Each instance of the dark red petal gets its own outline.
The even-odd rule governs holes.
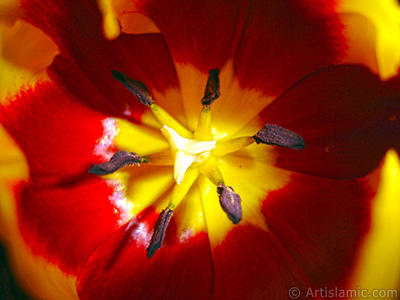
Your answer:
[[[320,68],[339,62],[343,55],[346,47],[342,32],[342,27],[337,16],[334,12],[335,1],[295,0],[287,0],[263,1],[255,1],[251,9],[234,59],[235,73],[243,87],[259,89],[269,95],[278,95],[285,91],[289,86],[304,76]]]
[[[146,250],[151,237],[152,228],[157,218],[157,214],[151,210],[146,210],[129,224],[121,228],[109,239],[98,248],[91,256],[82,269],[78,277],[78,292],[81,299],[144,299],[148,300],[189,299],[211,299],[213,292],[213,266],[208,239],[206,233],[201,233],[181,243],[176,237],[176,226],[173,219],[168,227],[163,245],[152,258],[148,260]]]
[[[337,178],[353,178],[361,176],[369,172],[376,167],[383,156],[390,147],[400,148],[399,134],[400,130],[400,83],[398,79],[387,82],[382,82],[366,68],[358,66],[334,66],[319,71],[307,77],[295,85],[264,110],[260,115],[262,122],[276,124],[299,134],[304,138],[306,148],[299,151],[294,151],[290,149],[274,148],[278,153],[276,165],[283,168],[307,174]]]
[[[311,299],[305,297],[308,288],[343,288],[347,286],[352,265],[362,238],[368,229],[370,212],[369,199],[372,195],[368,187],[361,181],[342,181],[320,178],[304,175],[294,175],[290,183],[283,189],[269,193],[262,208],[270,232],[249,226],[237,226],[226,238],[224,242],[213,250],[216,279],[215,284],[215,300],[230,299],[290,299],[289,288],[294,287],[301,289],[301,299]]]
[[[53,39],[60,49],[61,53],[55,60],[49,69],[49,75],[65,92],[76,97],[80,100],[103,112],[128,118],[138,122],[145,107],[141,104],[112,77],[111,70],[116,70],[144,83],[149,87],[150,92],[159,91],[164,91],[169,87],[178,85],[173,63],[165,42],[160,34],[136,35],[128,35],[122,34],[118,39],[111,41],[105,39],[102,32],[102,17],[97,6],[97,1],[82,1],[74,2],[60,0],[56,1],[44,0],[23,0],[21,4],[25,12],[25,18],[30,22],[41,29]]]
[[[375,193],[374,187],[370,185],[367,179],[360,179],[348,181],[336,180],[303,175],[294,175],[290,183],[284,188],[269,194],[263,206],[263,212],[272,232],[281,242],[310,280],[314,286],[327,286],[345,284],[355,258],[358,253],[358,248],[370,225],[370,202]]]
[[[119,223],[126,217],[123,207],[119,207],[114,200],[118,197],[113,186],[98,178],[89,179],[78,183],[55,187],[44,187],[36,185],[31,185],[24,189],[18,202],[18,213],[20,230],[26,242],[30,247],[34,254],[41,255],[51,262],[56,264],[64,273],[76,275],[82,265],[92,252],[105,238],[119,227]]]
[[[88,176],[87,171],[94,163],[100,162],[100,157],[94,154],[95,147],[104,133],[103,123],[106,116],[89,109],[71,99],[51,83],[42,83],[31,89],[20,93],[10,104],[0,107],[0,120],[7,130],[11,133],[26,155],[30,168],[32,182],[51,183],[67,182],[75,181]]]
[[[229,233],[222,244],[213,250],[213,256],[215,268],[215,300],[232,299],[281,299],[279,300],[289,299],[288,294],[289,287],[297,287],[303,290],[307,284],[297,268],[292,268],[284,255],[285,250],[281,246],[276,244],[271,236],[261,229],[250,226],[237,226]]]
[[[221,68],[229,59],[234,58],[235,73],[243,87],[256,88],[270,95],[276,95],[282,92],[292,84],[304,76],[320,67],[326,66],[338,61],[343,54],[344,40],[341,34],[341,25],[334,11],[334,1],[297,0],[249,1],[240,0],[234,1],[215,0],[211,1],[199,1],[162,0],[158,1],[137,1],[138,10],[152,18],[168,43],[173,59],[179,63],[192,64],[205,73],[214,68]]]

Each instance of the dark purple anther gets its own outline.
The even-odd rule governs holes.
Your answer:
[[[209,106],[220,96],[219,77],[219,69],[209,70],[209,76],[207,82],[206,88],[205,89],[204,96],[201,101],[202,105]]]
[[[161,212],[158,219],[155,224],[153,234],[150,243],[149,247],[147,249],[147,257],[150,259],[154,254],[161,246],[165,235],[165,232],[172,217],[174,211],[169,209],[170,208],[167,208]]]
[[[217,188],[217,194],[218,192],[220,204],[222,208],[228,216],[231,221],[235,224],[238,224],[242,218],[242,213],[241,200],[240,196],[236,193],[235,192],[232,187],[226,186],[223,184],[219,184]]]
[[[88,171],[88,173],[99,175],[104,175],[112,173],[121,168],[130,165],[139,165],[141,162],[141,157],[134,153],[129,153],[125,151],[119,151],[114,154],[108,162],[102,163],[98,165],[93,165]]]
[[[278,146],[290,148],[298,150],[302,149],[306,147],[303,138],[299,135],[293,132],[281,127],[277,125],[267,124],[255,135],[253,137],[257,144],[261,143]]]
[[[123,73],[116,71],[112,70],[114,71],[111,71],[114,78],[116,79],[121,83],[133,94],[137,97],[140,102],[148,107],[152,105],[154,102],[152,99],[152,97],[145,84],[139,81],[130,78]]]

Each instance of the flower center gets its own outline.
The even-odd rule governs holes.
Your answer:
[[[211,121],[211,105],[220,96],[219,83],[219,69],[210,70],[203,98],[201,100],[202,107],[196,129],[193,133],[183,126],[164,110],[154,102],[147,88],[142,82],[134,80],[122,73],[116,71],[112,71],[114,77],[136,96],[139,101],[150,109],[161,124],[161,131],[170,145],[170,150],[164,151],[142,156],[124,151],[119,151],[114,154],[109,161],[98,165],[93,165],[87,172],[98,175],[104,175],[112,173],[125,166],[146,164],[161,165],[174,165],[174,178],[176,183],[169,198],[169,204],[160,214],[154,228],[147,255],[150,259],[161,246],[169,223],[177,207],[185,197],[200,174],[204,175],[215,185],[221,207],[233,224],[238,224],[242,218],[242,200],[232,187],[225,184],[224,177],[218,166],[218,158],[247,147],[253,143],[273,145],[299,150],[306,146],[301,136],[277,125],[267,124],[253,136],[247,136],[221,141],[213,140]]]
[[[208,141],[200,141],[192,139],[188,139],[180,136],[175,130],[165,125],[160,129],[163,134],[169,142],[171,146],[171,149],[175,159],[174,170],[174,178],[178,185],[181,183],[184,177],[186,171],[190,166],[195,164],[198,165],[204,162],[210,155],[210,150],[214,149],[216,144],[216,140]]]

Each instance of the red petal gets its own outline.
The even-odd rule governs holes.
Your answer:
[[[127,216],[127,211],[124,205],[123,198],[116,193],[114,188],[106,182],[86,173],[91,164],[100,162],[100,157],[94,154],[96,144],[104,134],[103,124],[105,116],[93,111],[69,98],[51,83],[42,83],[35,88],[22,92],[6,106],[0,108],[0,120],[14,137],[26,155],[29,164],[32,184],[23,190],[18,206],[20,228],[26,241],[34,252],[57,264],[66,273],[77,274],[80,266],[104,238],[115,230]]]
[[[349,181],[334,180],[303,175],[294,175],[291,182],[283,189],[270,193],[264,203],[263,210],[264,214],[272,232],[281,242],[310,280],[314,286],[328,286],[345,283],[361,241],[363,236],[368,230],[370,223],[370,201],[374,195],[373,187],[368,184],[367,180],[361,179]]]
[[[138,100],[120,85],[111,75],[111,70],[117,70],[145,83],[151,91],[164,91],[169,87],[178,85],[174,67],[167,47],[160,34],[140,35],[128,35],[122,34],[118,39],[111,41],[105,39],[102,33],[102,16],[98,10],[96,1],[81,1],[77,2],[40,0],[33,1],[23,0],[22,4],[28,21],[37,26],[50,36],[56,43],[60,49],[61,53],[55,60],[49,70],[50,77],[67,93],[75,96],[80,100],[103,112],[110,114],[127,117],[134,121],[139,121],[141,115],[145,108]]]
[[[221,68],[229,59],[234,58],[235,73],[243,87],[258,88],[270,95],[276,95],[282,92],[292,84],[304,76],[320,67],[326,66],[338,61],[343,54],[344,40],[341,36],[341,25],[333,9],[335,1],[294,1],[290,0],[258,1],[226,1],[222,0],[202,2],[197,1],[162,0],[158,1],[144,1],[136,4],[138,10],[153,19],[168,43],[174,61],[185,64],[191,63],[204,72],[217,67]]]
[[[295,85],[262,112],[260,116],[264,123],[277,124],[298,133],[304,138],[307,148],[296,152],[291,149],[275,148],[278,154],[276,165],[283,168],[307,174],[337,178],[352,178],[361,176],[369,172],[376,167],[383,156],[390,147],[400,148],[400,141],[398,137],[400,130],[400,104],[398,100],[400,96],[400,84],[394,80],[390,82],[382,82],[366,68],[355,66],[334,66],[316,72]]]
[[[82,265],[91,253],[106,237],[117,229],[126,212],[123,208],[118,207],[113,199],[116,195],[112,186],[103,180],[95,179],[82,181],[78,183],[55,187],[43,187],[36,185],[31,185],[23,190],[18,206],[19,220],[20,229],[26,242],[35,254],[41,255],[51,262],[56,264],[64,272],[76,275]]]
[[[176,227],[173,220],[168,228],[164,245],[151,259],[147,259],[146,250],[157,215],[152,211],[147,210],[130,223],[121,228],[95,251],[86,263],[78,277],[78,292],[81,299],[144,299],[148,300],[155,299],[165,300],[172,299],[211,299],[213,288],[213,266],[208,239],[205,233],[201,233],[184,242],[176,240]]]
[[[103,123],[105,116],[99,113],[95,112],[72,100],[51,83],[41,83],[33,89],[21,92],[9,105],[0,107],[0,119],[4,126],[14,137],[26,155],[29,164],[32,181],[53,184],[62,181],[73,181],[86,176],[88,170],[93,163],[98,163],[100,159],[94,154],[95,146],[104,133]]]
[[[335,1],[294,0],[286,0],[264,1],[260,0],[254,2],[244,28],[237,52],[234,57],[235,73],[243,87],[259,89],[269,95],[278,96],[294,83],[306,75],[320,68],[339,62],[343,55],[346,47],[344,38],[342,36],[342,26],[334,10]]]
[[[288,291],[290,287],[297,287],[302,290],[305,284],[302,279],[297,268],[292,268],[287,264],[289,263],[284,256],[284,249],[275,243],[272,237],[262,230],[251,226],[237,226],[228,234],[221,246],[216,247],[213,251],[213,256],[215,267],[215,300],[232,299],[288,299]]]
[[[213,250],[216,279],[215,284],[215,299],[289,299],[289,289],[293,287],[301,289],[301,299],[309,299],[305,297],[308,288],[345,288],[359,244],[369,225],[369,205],[368,198],[372,196],[361,181],[340,181],[295,174],[290,184],[281,190],[270,193],[264,203],[263,210],[270,232],[248,226],[237,226],[226,238],[222,245]]]

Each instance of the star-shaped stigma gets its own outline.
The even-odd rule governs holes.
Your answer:
[[[131,165],[151,164],[158,165],[174,165],[174,178],[176,183],[171,193],[168,206],[161,212],[157,221],[154,226],[153,234],[147,250],[147,255],[150,259],[161,246],[169,223],[176,208],[184,198],[200,174],[205,175],[215,185],[219,198],[220,206],[227,216],[234,224],[238,224],[242,218],[242,211],[241,198],[231,186],[226,185],[223,175],[219,169],[217,159],[228,154],[244,148],[254,143],[260,143],[290,148],[299,150],[305,147],[305,142],[300,135],[274,124],[267,124],[252,136],[247,136],[221,141],[213,140],[211,121],[211,105],[220,96],[219,81],[219,69],[210,70],[203,98],[201,100],[202,108],[196,130],[192,132],[178,122],[162,108],[155,103],[145,84],[139,81],[130,78],[124,74],[116,71],[112,71],[113,76],[127,88],[143,104],[149,107],[161,125],[161,132],[170,144],[170,149],[165,151],[142,156],[124,151],[119,151],[114,154],[109,161],[98,165],[93,165],[87,172],[98,175],[103,175],[112,173],[123,167]]]

